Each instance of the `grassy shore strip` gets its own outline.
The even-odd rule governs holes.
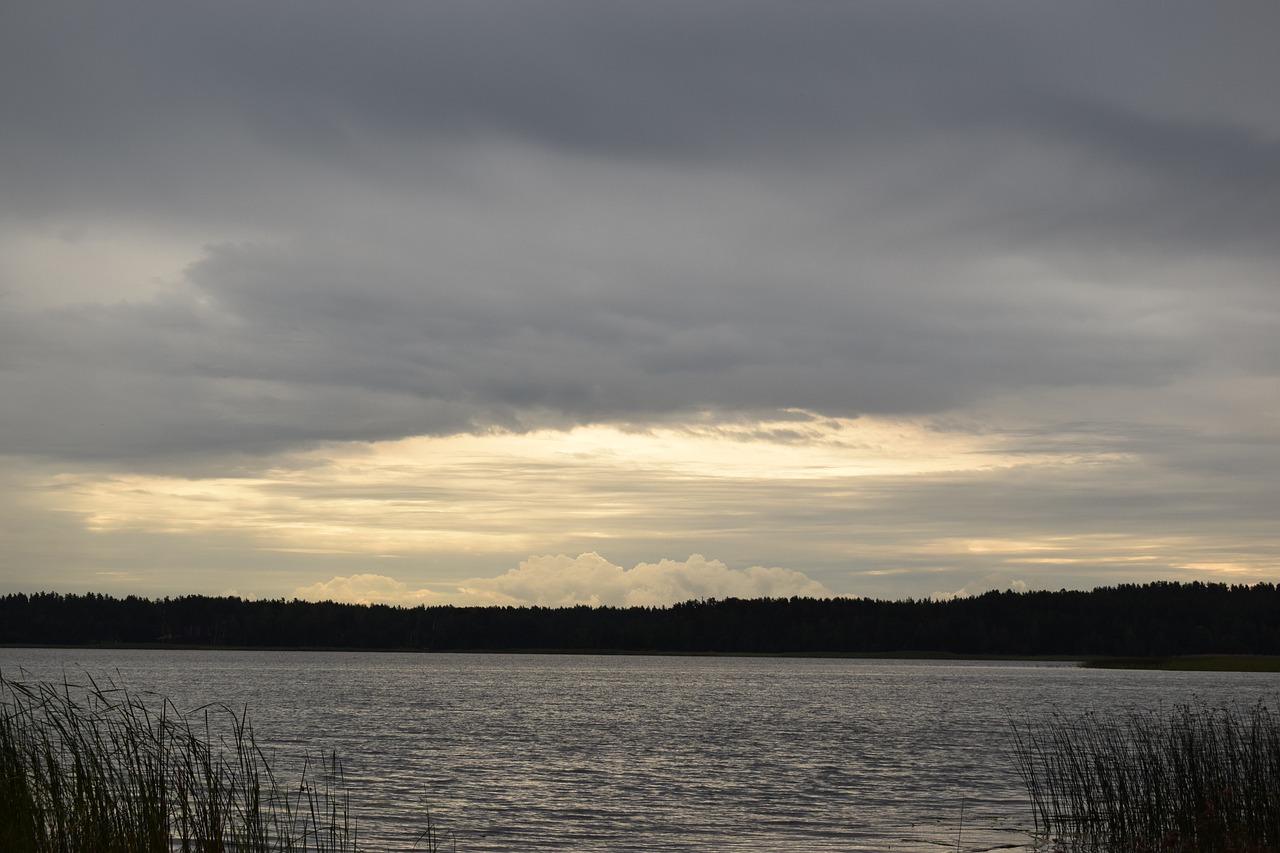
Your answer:
[[[285,785],[277,781],[244,713],[214,705],[184,716],[166,699],[148,694],[139,695],[115,685],[12,681],[0,673],[0,850],[13,853],[342,853],[357,852],[355,827],[349,816],[349,801],[336,756],[304,764],[300,778]]]
[[[1277,853],[1280,849],[1280,719],[1262,702],[1248,708],[1182,704],[1169,711],[1139,711],[1110,715],[1055,716],[1050,722],[1014,724],[1015,755],[1033,805],[1038,832],[1058,850],[1073,853]]]
[[[1129,669],[1180,671],[1265,672],[1280,672],[1280,656],[1258,655],[1192,655],[1172,657],[1132,657],[1092,658],[1085,661],[1082,665],[1092,668]]]

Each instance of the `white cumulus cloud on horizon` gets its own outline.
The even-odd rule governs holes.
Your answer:
[[[1020,592],[1027,592],[1030,587],[1025,581],[1018,579],[1012,579],[1006,575],[998,573],[993,573],[976,580],[972,580],[956,591],[936,591],[930,596],[933,601],[947,601],[959,598],[974,597],[993,590]]]
[[[293,594],[294,598],[312,601],[331,601],[359,604],[415,605],[432,603],[439,604],[448,603],[441,594],[425,589],[410,590],[407,584],[388,576],[371,573],[362,573],[349,576],[335,576],[329,581],[295,589]]]
[[[516,568],[496,577],[467,579],[453,593],[414,588],[392,577],[369,573],[338,577],[294,590],[294,597],[306,600],[328,600],[364,604],[449,604],[571,606],[581,604],[596,606],[662,606],[688,600],[711,598],[830,597],[834,594],[822,584],[797,571],[775,567],[730,568],[721,561],[694,554],[684,560],[662,559],[655,563],[640,563],[630,569],[614,564],[593,551],[574,557],[563,555],[530,556]]]

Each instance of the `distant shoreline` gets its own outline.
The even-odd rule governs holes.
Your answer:
[[[322,645],[292,646],[151,643],[0,643],[0,648],[83,649],[230,651],[388,653],[415,654],[488,654],[543,655],[770,658],[912,660],[966,661],[1012,661],[1068,663],[1085,664],[1087,659],[1076,656],[1035,656],[960,654],[956,653],[907,651],[897,652],[756,652],[573,648],[456,648],[429,649],[400,647],[326,646]]]
[[[331,646],[249,646],[142,643],[63,644],[20,644],[0,644],[0,649],[76,649],[99,650],[317,652],[429,654],[485,654],[619,656],[831,659],[1021,662],[1036,663],[1072,664],[1085,668],[1172,671],[1280,672],[1280,656],[1264,655],[1200,655],[1127,657],[1030,656],[1004,655],[968,655],[939,652],[887,652],[865,653],[820,652],[758,653],[642,650],[628,649],[452,649],[374,648]]]

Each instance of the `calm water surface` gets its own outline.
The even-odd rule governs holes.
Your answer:
[[[460,853],[531,851],[863,851],[986,850],[1029,845],[1030,811],[1008,748],[1010,723],[1087,709],[1156,708],[1198,698],[1215,703],[1275,698],[1280,681],[1267,674],[1135,672],[1005,663],[682,657],[0,649],[0,671],[7,677],[78,680],[84,673],[167,695],[183,710],[214,702],[249,710],[258,738],[283,760],[335,749],[343,759],[364,846],[371,850],[412,850],[430,809],[434,823],[455,833]]]

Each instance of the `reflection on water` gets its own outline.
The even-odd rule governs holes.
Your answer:
[[[1030,811],[1008,747],[1009,722],[1064,710],[1167,706],[1197,697],[1250,703],[1275,692],[1273,677],[1264,674],[1107,671],[1023,664],[763,658],[0,649],[0,672],[13,679],[21,666],[33,677],[74,680],[83,672],[169,695],[184,710],[215,701],[249,709],[259,741],[275,751],[283,766],[304,754],[337,749],[346,767],[363,844],[372,850],[410,850],[424,827],[427,808],[436,825],[455,831],[461,853],[565,849],[577,851],[734,851],[981,850],[1028,843]]]

